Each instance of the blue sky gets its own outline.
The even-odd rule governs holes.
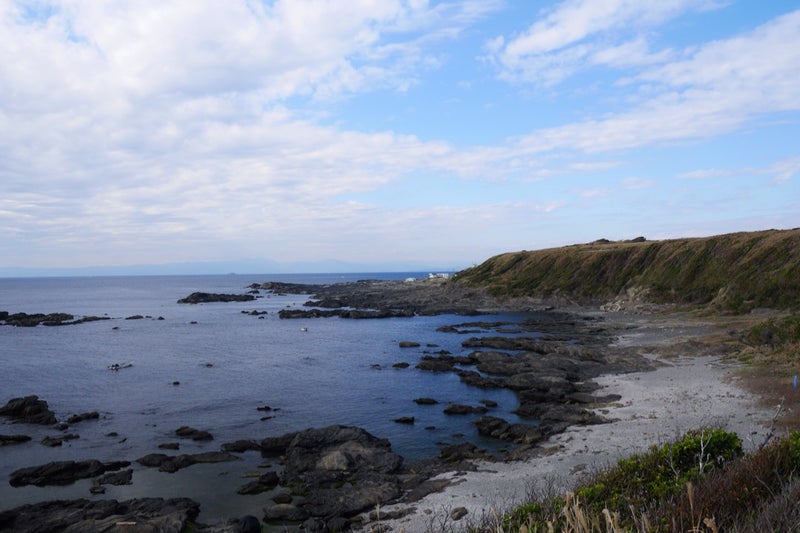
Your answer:
[[[219,262],[249,264],[271,261],[293,266],[331,260],[380,269],[418,265],[463,268],[501,252],[552,247],[599,239],[659,239],[800,226],[800,3],[781,0],[603,0],[525,1],[323,0],[23,1],[0,1],[0,270]]]

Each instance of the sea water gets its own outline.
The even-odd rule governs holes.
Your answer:
[[[244,294],[249,284],[270,281],[305,283],[331,283],[364,279],[401,279],[425,275],[420,273],[381,274],[166,276],[0,279],[0,310],[31,313],[65,312],[78,316],[101,316],[109,319],[59,327],[0,327],[0,406],[12,398],[34,394],[47,401],[61,422],[71,415],[98,410],[101,419],[79,422],[66,431],[80,436],[54,449],[39,444],[43,437],[63,434],[52,428],[17,424],[0,417],[0,434],[26,434],[34,437],[29,443],[0,447],[0,511],[36,501],[67,498],[191,497],[201,502],[201,520],[214,521],[250,513],[260,517],[264,496],[239,496],[234,492],[263,461],[255,452],[247,452],[240,462],[193,466],[172,475],[137,466],[135,459],[159,451],[158,444],[181,441],[179,454],[215,450],[223,443],[241,439],[260,439],[302,429],[339,424],[359,426],[392,443],[393,450],[409,461],[437,455],[440,444],[470,441],[492,449],[502,444],[482,439],[476,432],[473,416],[447,416],[442,409],[450,403],[477,405],[484,399],[499,403],[490,414],[515,422],[516,397],[508,390],[484,390],[464,385],[455,374],[426,372],[413,368],[425,354],[444,350],[458,356],[470,352],[460,344],[467,336],[437,331],[439,326],[482,321],[518,321],[526,317],[518,315],[467,317],[449,315],[365,320],[329,318],[281,320],[278,310],[302,307],[310,295],[278,295],[263,291],[251,302],[180,304],[176,301],[195,291]],[[135,468],[133,485],[108,488],[104,496],[89,496],[89,479],[67,487],[9,487],[8,477],[15,469],[68,459],[130,460]],[[211,432],[215,440],[201,444],[176,438],[175,430],[184,425]],[[419,406],[413,400],[420,397],[432,397],[440,404]],[[419,341],[420,348],[400,348],[400,341]],[[414,425],[397,424],[394,419],[414,416]],[[131,363],[130,367],[115,371],[107,369],[113,363]],[[409,363],[408,368],[394,368],[395,363]]]

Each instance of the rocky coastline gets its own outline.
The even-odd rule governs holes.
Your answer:
[[[473,416],[479,434],[507,443],[505,454],[492,454],[471,443],[441,446],[439,456],[409,464],[391,450],[391,443],[356,427],[336,425],[222,444],[218,450],[192,454],[153,453],[110,463],[93,460],[49,463],[19,468],[8,481],[14,486],[68,484],[87,477],[93,480],[93,493],[102,494],[104,484],[130,483],[136,468],[156,468],[163,472],[175,472],[195,464],[239,460],[238,454],[257,451],[265,460],[266,469],[240,489],[240,494],[270,493],[261,517],[232,517],[227,525],[204,526],[197,522],[200,505],[187,499],[75,500],[29,505],[0,512],[0,529],[39,531],[68,525],[81,531],[101,531],[110,524],[135,523],[162,531],[181,531],[190,526],[201,531],[258,531],[261,523],[300,526],[306,531],[342,531],[359,527],[364,515],[377,506],[407,503],[406,512],[413,512],[412,503],[449,485],[435,478],[444,472],[475,470],[475,461],[503,461],[527,459],[542,453],[541,443],[571,427],[608,423],[597,409],[619,400],[619,396],[603,394],[594,379],[602,375],[654,370],[659,364],[636,351],[614,343],[621,330],[606,323],[598,312],[557,311],[551,302],[529,300],[499,301],[481,291],[438,280],[370,281],[330,285],[302,285],[270,282],[250,285],[246,296],[193,293],[184,302],[249,301],[263,292],[313,295],[304,308],[280,314],[282,319],[334,316],[365,319],[442,314],[469,316],[507,310],[540,313],[535,322],[462,322],[448,326],[449,331],[465,336],[461,346],[472,351],[461,357],[441,351],[422,355],[415,367],[423,371],[454,374],[467,385],[484,389],[505,388],[515,393],[520,405],[514,413],[527,422],[517,424],[492,415],[490,402],[480,405],[440,404],[435,397],[417,399],[418,403],[441,409],[450,416]],[[22,424],[42,424],[64,432],[72,425],[94,419],[91,411],[59,423],[45,401],[35,396],[9,399],[0,414]],[[176,437],[212,442],[210,432],[186,427],[176,429]],[[2,445],[24,445],[31,437],[18,434],[0,436]],[[413,417],[396,420],[413,425]]]

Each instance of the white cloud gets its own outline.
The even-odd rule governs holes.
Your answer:
[[[778,162],[766,169],[766,173],[773,175],[773,180],[779,184],[784,184],[796,178],[800,173],[800,157],[792,157]]]
[[[674,62],[641,74],[640,80],[659,84],[650,88],[650,98],[631,110],[605,117],[533,132],[521,139],[518,149],[532,154],[561,150],[577,150],[590,153],[619,150],[668,142],[681,142],[712,137],[730,132],[766,114],[800,110],[800,47],[795,45],[800,39],[800,10],[782,16],[747,33],[730,39],[713,42],[701,47],[688,59]]]
[[[53,256],[78,259],[77,250],[87,242],[97,262],[132,263],[253,256],[249,246],[274,257],[290,250],[312,259],[331,254],[347,240],[366,255],[389,254],[391,244],[437,232],[447,241],[463,237],[465,250],[480,240],[504,247],[534,220],[568,211],[556,193],[538,195],[531,186],[520,197],[537,197],[536,203],[473,200],[427,199],[425,208],[393,209],[349,199],[399,180],[430,181],[440,176],[529,185],[554,176],[591,176],[627,164],[624,149],[697,139],[728,132],[766,114],[797,109],[800,86],[798,14],[790,14],[740,37],[697,47],[693,52],[652,51],[645,35],[638,32],[700,4],[672,0],[661,3],[605,2],[608,13],[593,13],[600,2],[563,2],[537,22],[543,35],[497,42],[495,57],[510,75],[549,75],[552,84],[583,65],[648,66],[648,70],[627,76],[651,88],[631,110],[548,128],[496,144],[458,149],[452,143],[392,132],[362,133],[340,125],[321,125],[329,102],[377,89],[409,90],[442,61],[435,44],[452,38],[501,4],[500,0],[432,3],[422,0],[362,0],[351,2],[314,0],[146,1],[42,0],[39,12],[25,13],[20,2],[0,2],[0,226],[6,238],[0,245],[0,258],[45,265]],[[774,168],[774,178],[785,183],[797,175],[797,163],[790,158]],[[599,179],[582,191],[589,197],[611,192]],[[630,177],[621,187],[641,188],[650,182]],[[613,156],[587,160],[586,153],[614,152]],[[508,242],[497,242],[498,226]],[[546,73],[555,60],[564,64]],[[20,250],[36,245],[25,258]]]
[[[711,168],[713,169],[702,169],[681,173],[677,175],[677,179],[699,180],[722,178],[731,176],[733,172],[727,169]]]
[[[651,52],[644,31],[689,11],[700,11],[719,7],[720,3],[713,0],[565,0],[552,9],[545,12],[521,34],[509,39],[501,36],[486,42],[488,57],[498,66],[501,78],[508,80],[543,85],[555,85],[585,66],[601,64],[616,67],[638,66],[664,60],[672,54],[667,50]]]
[[[655,185],[655,180],[636,177],[629,177],[621,180],[621,185],[624,189],[631,190],[639,190],[649,188]]]
[[[578,196],[585,198],[594,198],[608,196],[614,193],[612,190],[607,188],[594,188],[590,189],[576,189],[575,192]]]

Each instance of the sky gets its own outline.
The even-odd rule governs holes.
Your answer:
[[[796,0],[466,0],[460,1],[406,0],[0,0],[0,272],[148,265],[268,265],[298,270],[327,266],[394,269],[413,267],[465,268],[502,252],[548,248],[601,239],[664,239],[800,226],[800,3]]]

